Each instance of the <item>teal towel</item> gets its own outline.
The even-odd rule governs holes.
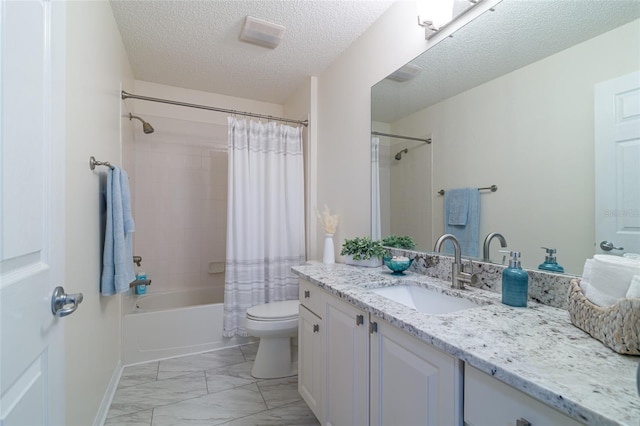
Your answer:
[[[101,279],[101,294],[107,296],[128,291],[130,282],[135,280],[133,264],[132,243],[134,228],[134,223],[131,213],[131,200],[127,172],[117,167],[107,171],[107,185],[105,189],[107,211],[103,257],[103,269]]]
[[[445,193],[445,210],[446,220],[449,225],[456,225],[463,226],[467,224],[469,208],[469,201],[471,188],[463,188],[459,189],[447,190]]]
[[[461,252],[462,256],[478,257],[479,253],[479,242],[480,194],[477,188],[466,188],[458,190],[448,190],[445,194],[445,233],[453,234],[459,241],[461,248]],[[460,225],[450,224],[447,212],[448,210],[447,201],[452,199],[446,196],[451,191],[464,191],[468,196],[468,204],[467,206],[468,212],[465,225]],[[449,241],[445,241],[445,253],[453,253],[453,244]]]

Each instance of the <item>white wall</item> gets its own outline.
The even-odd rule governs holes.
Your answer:
[[[120,98],[121,82],[125,88],[133,88],[132,74],[108,1],[67,2],[67,38],[66,125],[67,129],[66,166],[66,289],[71,292],[83,292],[84,300],[77,312],[64,319],[66,345],[66,416],[68,425],[89,425],[93,423],[114,371],[118,368],[120,357],[120,296],[100,297],[99,290],[101,267],[101,217],[104,213],[103,191],[106,169],[101,167],[92,172],[87,164],[91,155],[100,160],[122,165],[121,152],[131,152],[131,144],[128,120],[121,121],[123,104]],[[121,143],[121,124],[125,137]]]
[[[430,41],[425,41],[424,29],[417,25],[415,2],[401,1],[393,4],[377,22],[357,40],[318,78],[318,174],[317,195],[315,199],[316,206],[328,205],[332,211],[338,213],[341,221],[334,239],[338,253],[345,238],[370,235],[370,133],[371,125],[370,102],[370,90],[373,85],[441,39],[462,24],[487,8],[495,2],[484,2],[457,24]],[[316,255],[322,253],[321,246],[323,242],[321,225],[316,221],[316,229],[319,237],[315,239]]]
[[[317,77],[310,77],[305,83],[298,88],[294,94],[289,97],[283,106],[283,117],[299,120],[308,120],[308,126],[303,128],[302,136],[303,142],[305,193],[305,231],[306,253],[308,259],[315,258],[315,245],[311,245],[311,241],[315,241],[315,212],[312,207],[315,196],[317,176],[316,174],[317,164],[317,134],[316,127],[317,115],[315,106],[317,98]]]
[[[580,274],[585,259],[594,255],[595,228],[594,209],[594,123],[593,84],[638,70],[640,43],[637,35],[640,31],[640,21],[635,21],[475,88],[393,123],[392,131],[404,134],[419,135],[429,132],[434,133],[433,154],[433,189],[498,185],[497,193],[482,192],[480,233],[481,238],[493,231],[504,233],[510,249],[523,252],[523,266],[534,268],[544,260],[544,252],[540,246],[557,248],[559,262],[568,272]],[[433,219],[434,236],[444,233],[443,197],[435,195],[432,213],[426,206],[417,216]],[[499,259],[498,244],[492,244],[492,259]],[[397,202],[407,204],[416,201],[414,196]],[[412,180],[419,181],[423,176],[413,175]]]

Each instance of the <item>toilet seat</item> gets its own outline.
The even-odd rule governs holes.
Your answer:
[[[247,310],[247,319],[254,321],[263,321],[267,322],[274,321],[278,321],[297,320],[299,309],[299,300],[290,300],[286,301],[275,302],[253,306]]]

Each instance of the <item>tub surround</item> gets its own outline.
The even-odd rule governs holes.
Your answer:
[[[387,268],[362,268],[338,264],[329,265],[311,264],[293,267],[294,273],[334,295],[378,317],[420,339],[579,421],[589,424],[609,425],[636,424],[640,416],[640,398],[636,392],[635,373],[640,358],[617,354],[570,323],[569,315],[566,310],[532,301],[527,308],[511,308],[500,303],[501,295],[495,291],[495,281],[488,277],[504,267],[487,264],[491,270],[476,270],[474,265],[474,272],[483,274],[482,288],[468,288],[461,293],[476,296],[484,303],[477,308],[441,315],[423,314],[371,292],[366,289],[396,283],[400,280],[410,279],[437,291],[449,293],[454,292],[446,280],[450,273],[450,258],[421,254],[414,262],[412,268],[423,268],[431,274],[443,273],[442,279],[422,274],[406,273],[404,277],[393,276]],[[563,286],[564,276],[541,273],[530,284],[530,292],[532,287],[553,302],[567,289]],[[488,286],[494,291],[486,291]]]

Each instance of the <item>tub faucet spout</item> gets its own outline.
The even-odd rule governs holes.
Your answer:
[[[491,240],[494,238],[498,238],[502,248],[507,247],[507,243],[506,240],[502,234],[495,232],[491,232],[493,233],[488,234],[485,239],[483,245],[483,261],[490,261],[490,256],[489,252]]]
[[[129,283],[130,288],[132,288],[138,285],[145,285],[147,286],[151,285],[151,280],[149,279],[143,280],[139,280],[137,279]]]
[[[440,252],[442,244],[447,240],[451,241],[454,247],[454,262],[452,265],[452,288],[457,289],[464,289],[464,284],[466,283],[475,284],[478,279],[476,275],[477,274],[462,272],[461,251],[460,245],[456,237],[452,234],[443,234],[436,242],[434,248],[434,252]]]

